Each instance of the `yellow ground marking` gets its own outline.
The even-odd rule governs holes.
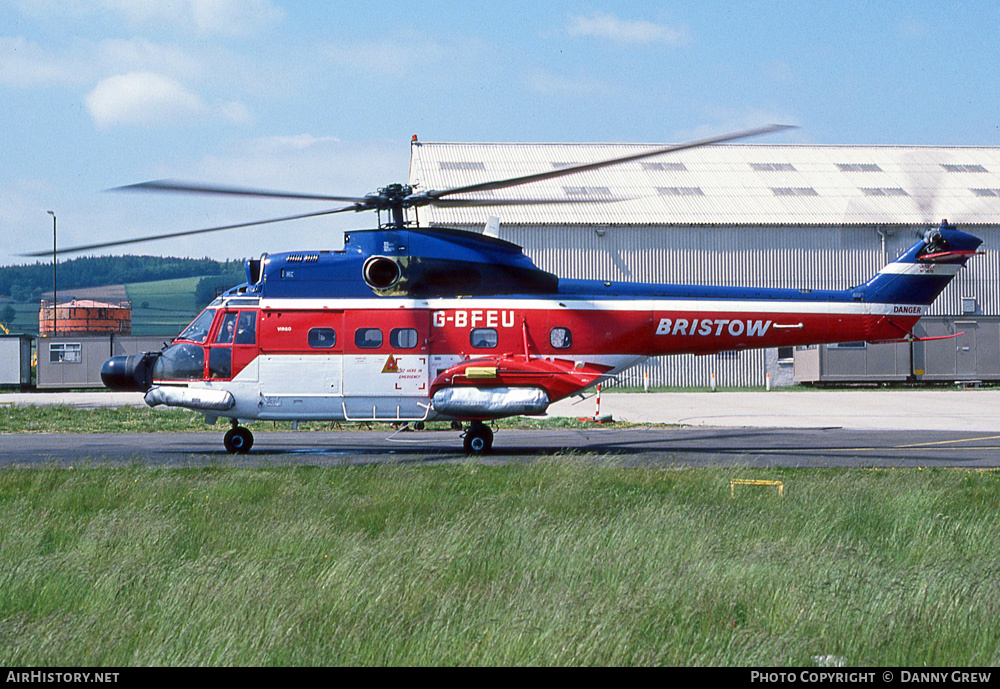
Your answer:
[[[783,496],[783,484],[781,481],[757,479],[732,479],[730,483],[731,489],[731,497],[734,497],[735,493],[735,486],[739,485],[754,486],[777,486],[779,496]]]

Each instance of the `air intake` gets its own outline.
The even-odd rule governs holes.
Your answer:
[[[396,284],[399,280],[401,276],[400,268],[397,262],[389,258],[380,256],[376,256],[368,259],[365,263],[363,269],[363,276],[366,283],[374,289],[386,289]]]

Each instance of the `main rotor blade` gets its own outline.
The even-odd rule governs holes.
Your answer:
[[[54,253],[57,255],[80,252],[89,250],[149,242],[164,239],[188,236],[226,230],[263,225],[305,218],[321,216],[348,211],[366,210],[368,208],[356,204],[350,206],[309,213],[251,222],[169,233],[130,239],[106,242],[59,249]],[[20,254],[27,257],[43,257],[52,255],[53,251],[41,251],[32,253]]]
[[[452,208],[471,207],[539,205],[558,204],[601,203],[610,203],[632,200],[636,197],[612,197],[594,197],[551,199],[504,199],[500,198],[492,199],[488,198],[476,199],[432,199],[426,205],[443,208]]]
[[[175,192],[181,193],[211,195],[238,196],[310,200],[337,201],[359,203],[367,202],[365,197],[355,197],[309,194],[226,186],[221,186],[192,183],[170,180],[158,180],[112,188],[108,191]]]
[[[639,153],[606,160],[561,168],[554,170],[495,181],[481,183],[441,190],[430,190],[413,196],[429,199],[437,199],[449,195],[501,189],[599,169],[627,162],[631,162],[667,153],[737,140],[769,133],[797,128],[790,125],[770,125],[764,127],[663,147]]]

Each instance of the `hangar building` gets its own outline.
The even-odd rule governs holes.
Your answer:
[[[445,208],[425,207],[409,217],[425,226],[446,226],[482,232],[489,215],[500,216],[499,237],[520,245],[539,267],[563,277],[678,283],[841,289],[862,283],[943,219],[984,239],[985,256],[976,256],[932,307],[931,316],[977,318],[986,324],[982,339],[992,341],[982,366],[1000,368],[1000,255],[991,250],[1000,244],[1000,147],[850,146],[723,144],[702,147],[523,186],[471,195],[501,200],[534,199],[602,199],[596,202]],[[506,178],[638,153],[664,144],[415,143],[411,147],[409,183],[419,189],[440,189]],[[639,385],[647,371],[653,385],[702,386],[715,374],[720,386],[762,386],[766,371],[774,370],[777,358],[790,364],[789,352],[765,351],[726,352],[710,357],[679,356],[656,359],[621,376],[624,384]]]

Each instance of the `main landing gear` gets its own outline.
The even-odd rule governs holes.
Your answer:
[[[471,455],[484,455],[489,453],[492,447],[493,437],[493,431],[481,421],[472,421],[469,428],[464,435],[464,448],[465,452]]]
[[[491,451],[493,442],[493,431],[481,421],[472,421],[464,436],[463,444],[465,452],[471,455],[485,455]],[[239,426],[237,419],[232,419],[232,428],[224,435],[224,445],[229,454],[245,454],[249,452],[254,442],[254,437],[250,430],[243,426]]]
[[[252,446],[254,441],[253,435],[249,429],[238,425],[238,420],[232,419],[232,428],[224,435],[224,444],[227,451],[232,454],[244,454],[248,453]]]

